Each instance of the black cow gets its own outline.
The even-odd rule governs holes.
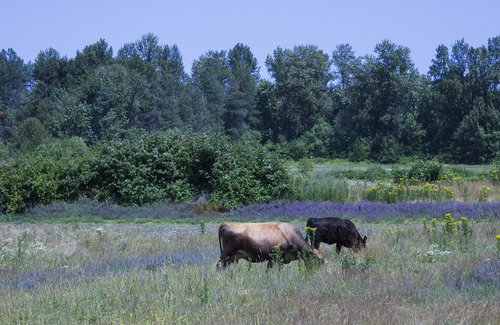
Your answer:
[[[366,243],[367,237],[362,238],[355,226],[351,221],[335,217],[327,217],[325,218],[311,218],[307,220],[307,231],[306,240],[309,240],[309,236],[314,237],[313,245],[317,250],[321,242],[323,242],[330,245],[335,243],[337,253],[340,253],[342,246],[353,249],[357,253],[362,247],[366,247]],[[310,234],[314,232],[314,236]]]

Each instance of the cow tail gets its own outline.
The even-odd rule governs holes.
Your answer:
[[[222,247],[221,236],[222,232],[225,228],[226,224],[224,223],[222,223],[219,227],[219,233],[218,231],[219,239],[219,244],[221,255],[222,253]]]

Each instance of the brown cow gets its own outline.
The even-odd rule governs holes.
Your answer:
[[[350,220],[334,217],[327,217],[323,218],[311,218],[307,220],[307,228],[314,229],[314,240],[313,245],[317,250],[321,242],[329,244],[336,244],[336,250],[339,254],[342,246],[353,249],[357,253],[362,247],[366,247],[367,236],[361,237],[354,224]],[[308,231],[306,235],[306,240],[309,239],[310,231]]]
[[[286,264],[303,256],[305,252],[310,253],[314,256],[318,262],[323,262],[323,255],[306,242],[298,228],[286,223],[277,222],[257,223],[243,223],[223,222],[219,227],[219,241],[221,253],[220,259],[217,264],[217,269],[223,268],[243,258],[251,262],[259,262],[268,261],[267,268],[272,268],[273,264],[270,254],[274,246],[278,246],[281,251],[283,262]]]

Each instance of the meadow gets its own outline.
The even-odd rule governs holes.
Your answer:
[[[338,256],[332,246],[320,246],[328,262],[315,268],[298,260],[266,272],[265,263],[253,264],[243,261],[221,272],[216,272],[215,265],[219,256],[217,222],[201,221],[194,223],[68,223],[0,223],[0,324],[247,324],[401,324],[496,324],[500,323],[500,229],[498,217],[487,216],[465,221],[456,214],[451,221],[439,216],[435,219],[416,217],[397,222],[355,220],[360,234],[368,236],[368,248],[357,254],[345,249]],[[304,231],[305,219],[295,216],[284,218]]]
[[[291,168],[294,190],[290,199],[245,205],[229,211],[213,213],[203,202],[188,204],[156,204],[140,206],[124,206],[83,201],[72,203],[57,202],[37,206],[23,214],[0,214],[0,324],[402,324],[500,324],[500,185],[485,176],[491,171],[486,167],[444,169],[439,180],[432,182],[394,182],[394,166],[325,164],[308,169],[299,165]],[[305,234],[305,220],[312,217],[339,216],[353,220],[362,236],[368,236],[367,247],[358,254],[344,248],[337,255],[334,246],[321,245],[327,263],[317,267],[301,260],[266,271],[266,263],[251,264],[243,260],[218,273],[215,266],[220,256],[217,228],[221,221],[282,221],[294,224]]]

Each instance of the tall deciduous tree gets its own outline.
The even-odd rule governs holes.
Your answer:
[[[257,61],[253,55],[249,47],[239,43],[234,46],[228,53],[228,64],[230,75],[229,74],[227,93],[225,103],[224,122],[226,133],[234,139],[240,138],[245,132],[249,131],[249,127],[251,123],[255,123],[255,99],[259,77]]]
[[[27,102],[29,93],[27,88],[30,84],[31,79],[30,70],[28,66],[24,64],[23,60],[19,58],[14,50],[10,49],[0,51],[0,140],[7,140],[12,138],[16,125],[16,117],[25,106]]]
[[[354,80],[356,71],[359,67],[360,63],[360,59],[356,57],[355,53],[350,44],[339,44],[336,48],[332,55],[332,61],[336,69],[333,74],[334,79],[338,84],[340,89],[344,89],[352,85]]]
[[[226,91],[228,87],[228,81],[230,74],[225,51],[209,51],[193,63],[192,70],[192,77],[195,84],[202,92],[206,101],[209,117],[210,128],[214,131],[222,132],[224,129],[224,117],[226,98]]]
[[[86,46],[81,52],[77,51],[75,58],[73,62],[73,69],[72,73],[73,77],[80,77],[86,74],[91,72],[98,67],[108,65],[113,63],[113,50],[104,39],[100,39],[99,41],[93,44]]]
[[[341,112],[342,121],[346,122],[348,130],[344,132],[352,137],[352,133],[355,132],[355,137],[365,139],[370,145],[372,157],[384,162],[394,162],[403,154],[413,153],[414,148],[420,143],[423,132],[422,126],[418,122],[418,105],[421,82],[418,72],[414,67],[410,57],[410,51],[407,47],[399,46],[387,40],[375,46],[375,56],[366,56],[361,68],[357,69],[352,87],[348,89],[349,111]]]
[[[478,97],[474,102],[472,110],[464,117],[453,136],[453,140],[452,149],[455,153],[454,157],[459,161],[472,164],[477,163],[486,163],[490,161],[500,152],[500,112],[491,105],[485,104],[482,98]]]
[[[309,130],[322,118],[326,115],[330,105],[330,100],[328,84],[332,78],[330,71],[329,56],[315,46],[308,45],[306,46],[297,46],[290,50],[279,47],[273,52],[273,56],[268,56],[266,62],[267,69],[275,81],[280,133],[289,140],[296,139]]]
[[[254,129],[260,132],[262,137],[263,142],[271,141],[274,142],[278,142],[279,130],[279,119],[277,109],[277,102],[276,89],[274,84],[267,80],[263,80],[258,83],[255,102],[256,104],[256,111],[255,122],[253,125]]]
[[[127,137],[130,131],[140,126],[140,114],[143,107],[142,102],[145,98],[144,91],[148,88],[144,77],[122,65],[115,64],[100,67],[87,75],[78,86],[68,91],[61,91],[53,105],[55,112],[51,126],[53,132],[59,136],[80,136],[88,143],[92,144],[102,139],[111,140]]]
[[[431,82],[430,95],[427,101],[425,116],[427,121],[427,141],[430,145],[430,154],[443,154],[456,161],[472,161],[471,153],[474,152],[477,160],[485,161],[492,157],[491,150],[492,144],[490,135],[483,134],[481,130],[485,132],[494,132],[494,129],[486,125],[486,115],[491,115],[491,119],[495,120],[500,104],[498,93],[498,62],[498,46],[493,45],[498,42],[498,37],[488,40],[488,47],[473,48],[462,39],[453,44],[450,54],[444,45],[439,46],[434,60],[429,72]],[[467,134],[472,137],[468,142],[464,138]]]

